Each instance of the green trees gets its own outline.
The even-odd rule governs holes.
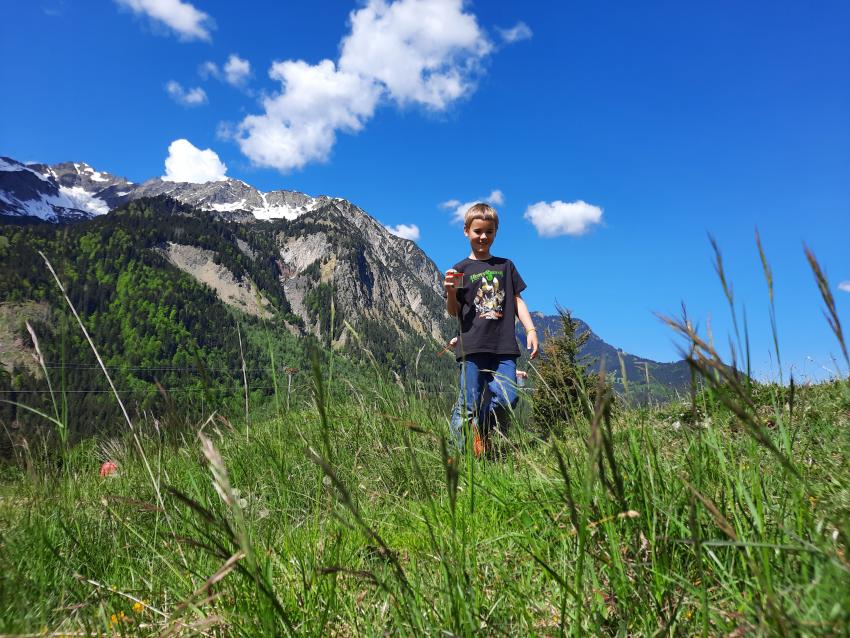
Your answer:
[[[594,404],[598,391],[598,378],[589,371],[590,361],[580,355],[580,350],[590,337],[590,332],[578,332],[579,322],[573,319],[570,311],[559,307],[558,311],[562,322],[562,334],[557,336],[547,335],[542,348],[542,357],[536,368],[539,376],[533,406],[533,416],[538,427],[546,434],[558,432],[577,417],[591,418],[593,412]]]

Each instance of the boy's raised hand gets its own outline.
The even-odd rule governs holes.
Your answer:
[[[456,289],[456,279],[455,275],[458,271],[452,267],[445,272],[444,287],[447,292],[451,291]]]

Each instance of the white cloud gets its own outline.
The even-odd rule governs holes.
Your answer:
[[[420,231],[417,225],[411,224],[399,224],[395,226],[385,226],[389,232],[396,236],[414,241],[417,241],[420,237]]]
[[[341,41],[340,69],[374,79],[385,86],[391,98],[401,104],[412,102],[440,110],[474,88],[474,76],[477,62],[491,52],[492,46],[479,26],[474,15],[463,11],[463,0],[398,0],[389,4],[384,0],[370,0],[366,6],[350,14],[351,32]]]
[[[155,22],[163,24],[175,32],[181,40],[200,40],[211,41],[210,31],[214,28],[214,22],[210,16],[187,2],[180,0],[114,0],[120,5],[128,8],[137,14],[145,15]]]
[[[451,221],[461,223],[463,223],[466,211],[473,205],[477,203],[482,202],[497,206],[504,204],[504,196],[501,190],[495,189],[488,196],[479,198],[468,202],[462,202],[457,199],[452,199],[440,204],[440,207],[452,211],[452,216]]]
[[[850,281],[845,281],[838,284],[838,289],[841,291],[850,293]]]
[[[210,61],[206,61],[198,67],[198,72],[202,79],[206,80],[210,77],[219,78],[221,77],[221,71],[216,63]]]
[[[212,181],[220,181],[226,179],[227,167],[220,160],[218,155],[211,149],[200,150],[185,139],[179,139],[172,142],[169,146],[169,154],[165,161],[165,175],[161,178],[165,181],[204,183]]]
[[[497,31],[504,42],[509,44],[532,38],[533,33],[529,26],[523,22],[518,22],[516,25],[508,29],[497,28]]]
[[[563,235],[581,235],[588,231],[592,225],[600,223],[602,219],[603,210],[599,207],[592,205],[580,200],[568,203],[557,200],[553,202],[540,202],[530,205],[523,216],[532,223],[541,237],[555,237]]]
[[[222,68],[212,61],[207,61],[200,65],[198,71],[203,79],[207,79],[211,77],[224,81],[233,86],[240,87],[244,85],[252,73],[251,66],[249,61],[241,58],[236,54],[231,54]]]
[[[179,104],[189,107],[198,106],[207,102],[207,96],[205,92],[201,87],[197,87],[186,90],[179,82],[173,80],[166,83],[166,90],[170,97]]]
[[[361,76],[340,71],[331,60],[323,60],[317,66],[301,61],[275,62],[270,71],[270,76],[282,83],[284,91],[263,100],[264,114],[247,116],[236,128],[235,136],[241,150],[256,165],[288,170],[302,167],[309,162],[326,160],[335,142],[337,131],[358,132],[372,115],[379,98],[379,87]]]
[[[224,66],[224,76],[226,81],[233,86],[239,86],[245,83],[251,74],[251,67],[249,61],[241,58],[236,54],[231,54]]]
[[[464,0],[368,0],[365,6],[350,13],[350,32],[341,40],[339,61],[327,59],[313,65],[303,61],[280,61],[273,64],[269,72],[272,78],[281,82],[281,92],[263,99],[263,114],[249,115],[232,129],[232,133],[244,154],[256,165],[276,168],[283,171],[299,168],[310,162],[327,160],[339,131],[353,133],[362,129],[383,98],[401,105],[417,104],[433,110],[444,110],[454,101],[475,91],[474,80],[482,60],[493,48],[478,25],[474,15],[463,10]]]

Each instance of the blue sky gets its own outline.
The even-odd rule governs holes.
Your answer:
[[[746,306],[755,370],[762,376],[776,376],[767,312],[768,298],[753,235],[758,226],[776,281],[776,303],[783,364],[794,365],[797,377],[823,377],[837,346],[822,315],[822,305],[803,254],[804,241],[816,253],[831,282],[841,318],[850,331],[850,7],[846,2],[715,2],[591,3],[412,0],[356,2],[215,2],[208,0],[38,0],[5,4],[0,22],[0,84],[0,153],[25,161],[80,161],[139,182],[163,174],[171,143],[180,138],[217,154],[206,167],[266,190],[282,188],[346,197],[387,225],[416,225],[419,245],[445,269],[469,251],[448,203],[494,198],[503,217],[493,253],[513,258],[530,287],[525,295],[531,309],[553,312],[556,301],[572,310],[607,341],[638,355],[666,361],[678,357],[673,337],[652,313],[676,313],[682,301],[703,326],[709,317],[717,339],[725,342],[730,316],[712,266],[708,232],[717,237],[738,301]],[[175,157],[174,170],[194,170],[202,163]]]

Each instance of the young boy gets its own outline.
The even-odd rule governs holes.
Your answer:
[[[507,423],[507,416],[517,403],[516,359],[520,355],[514,331],[515,321],[518,317],[526,332],[527,348],[531,351],[530,358],[536,358],[538,349],[538,338],[527,308],[519,294],[527,287],[510,259],[492,256],[490,252],[498,227],[498,215],[495,209],[485,203],[477,203],[467,210],[464,221],[464,233],[470,242],[471,254],[446,272],[444,283],[447,312],[458,320],[458,338],[455,348],[456,359],[461,363],[459,409],[453,414],[451,428],[454,440],[459,449],[463,449],[465,425],[481,443],[473,446],[476,457],[485,451],[487,434],[494,421],[503,426]],[[489,389],[490,397],[486,405],[479,405],[485,388]]]

